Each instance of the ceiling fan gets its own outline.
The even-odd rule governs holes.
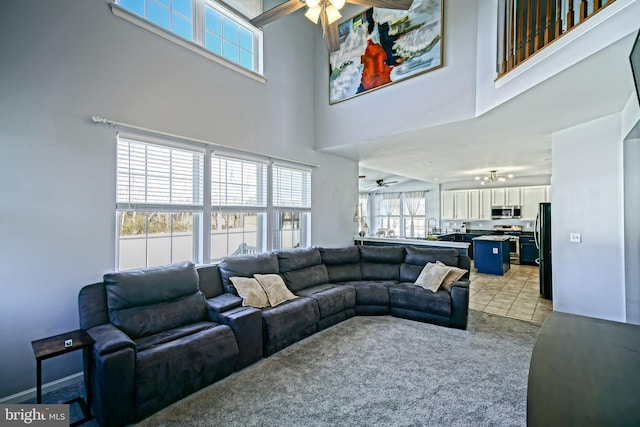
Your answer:
[[[339,10],[344,6],[345,2],[354,4],[381,8],[406,10],[410,8],[413,0],[288,0],[283,3],[270,9],[250,20],[250,23],[256,27],[260,27],[296,11],[305,6],[309,7],[305,16],[313,22],[317,24],[319,18],[322,26],[324,40],[329,51],[332,52],[339,50],[340,46],[337,20],[341,17]]]
[[[368,190],[372,190],[377,188],[388,187],[392,184],[398,183],[398,181],[386,181],[383,179],[378,179],[367,188]]]

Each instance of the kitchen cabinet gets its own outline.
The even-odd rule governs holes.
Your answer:
[[[521,192],[522,196],[522,220],[535,220],[538,213],[539,203],[546,202],[548,199],[548,186],[534,186],[530,187],[523,187]]]
[[[469,193],[466,189],[461,191],[455,191],[455,219],[461,220],[465,220],[469,218]]]
[[[492,189],[492,205],[497,206],[502,206],[521,205],[521,187],[507,187],[505,188],[496,188]]]
[[[441,192],[441,219],[446,220],[465,220],[469,219],[469,190],[456,190],[454,191],[445,191]]]
[[[483,220],[491,220],[492,218],[491,212],[492,204],[492,189],[481,189],[479,194],[480,200],[480,214],[478,219]]]
[[[519,240],[520,248],[520,263],[530,265],[537,265],[535,261],[539,256],[539,251],[535,244],[535,241],[533,237],[523,237],[521,236]]]
[[[480,194],[480,190],[468,190],[468,219],[472,220],[476,220],[480,219],[481,211]]]
[[[446,219],[455,219],[455,209],[454,211],[455,203],[455,195],[453,191],[442,191],[441,194],[441,219],[445,220]]]

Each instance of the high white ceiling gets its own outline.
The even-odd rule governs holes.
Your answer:
[[[475,175],[486,175],[491,170],[497,170],[499,174],[512,173],[519,177],[548,177],[551,173],[551,137],[552,133],[601,117],[620,112],[634,89],[629,54],[635,38],[632,34],[483,115],[473,119],[393,135],[340,148],[343,155],[360,159],[360,174],[367,177],[360,180],[362,191],[377,179],[415,180],[445,183],[468,182],[473,185]]]

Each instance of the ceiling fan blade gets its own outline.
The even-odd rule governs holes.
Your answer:
[[[272,8],[250,20],[249,22],[256,27],[260,27],[276,20],[300,9],[306,5],[300,0],[288,0],[281,4]]]
[[[377,7],[378,8],[408,10],[412,4],[413,0],[345,0],[349,3],[360,5]]]
[[[324,36],[325,42],[330,53],[331,52],[338,51],[340,48],[339,36],[338,23],[334,22],[334,23],[330,24],[326,27],[326,31],[324,31]]]

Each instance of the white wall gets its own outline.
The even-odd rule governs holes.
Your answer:
[[[5,1],[0,4],[0,195],[0,287],[0,399],[35,387],[35,364],[30,341],[78,328],[77,296],[81,286],[101,280],[102,274],[114,270],[115,202],[115,130],[90,123],[89,117],[98,115],[148,128],[319,165],[313,172],[312,236],[314,245],[351,245],[353,205],[357,197],[357,163],[313,151],[314,49],[313,29],[301,14],[289,16],[265,28],[265,74],[268,81],[264,85],[201,57],[112,15],[106,1]],[[45,361],[43,381],[48,382],[82,370],[78,353]]]
[[[318,76],[315,83],[316,135],[316,148],[324,149],[392,134],[470,118],[475,115],[475,90],[477,1],[461,0],[445,0],[445,7],[443,67],[375,91],[332,105],[328,102],[328,56],[319,54],[315,58],[315,66]],[[353,16],[352,9],[345,9],[344,18]]]
[[[552,155],[553,159],[552,176],[552,252],[553,300],[554,310],[564,312],[625,322],[625,298],[623,228],[623,142],[621,114],[614,114],[555,133],[552,137]],[[572,232],[582,233],[582,243],[571,243],[569,237]]]

